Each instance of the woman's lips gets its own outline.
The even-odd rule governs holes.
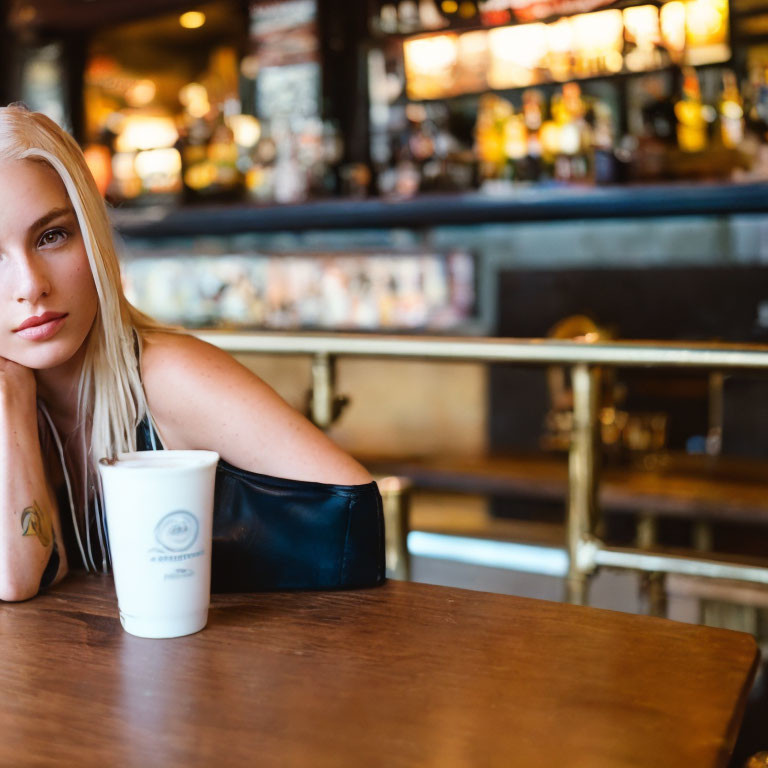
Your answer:
[[[46,340],[55,335],[64,323],[67,317],[66,314],[38,325],[31,326],[16,331],[17,335],[27,340],[38,341]]]

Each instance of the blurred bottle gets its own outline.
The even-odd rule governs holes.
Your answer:
[[[763,139],[768,139],[768,65],[762,61],[751,68],[750,75],[751,99],[751,106],[747,113],[750,124],[755,132]]]
[[[246,174],[245,182],[248,195],[251,199],[261,202],[272,202],[275,198],[275,168],[277,156],[277,145],[271,134],[271,126],[270,122],[265,122],[260,137],[251,154],[252,164]]]
[[[189,201],[197,198],[200,191],[209,186],[213,178],[214,172],[207,158],[207,147],[213,132],[213,126],[206,116],[190,116],[180,132],[178,147],[182,157],[183,179],[185,199]]]
[[[592,170],[595,183],[600,184],[607,184],[617,182],[619,169],[615,152],[616,142],[613,114],[609,106],[605,103],[598,100],[592,105],[593,130],[592,135]]]
[[[398,22],[397,27],[400,34],[410,34],[420,30],[421,24],[419,10],[415,0],[401,0],[397,8]]]
[[[522,113],[511,113],[504,122],[504,151],[510,167],[509,175],[515,180],[521,180],[525,174],[525,164],[528,153],[528,130]]]
[[[527,133],[527,154],[525,162],[520,169],[519,178],[529,181],[539,181],[542,175],[542,146],[541,133],[544,122],[544,96],[542,92],[536,89],[529,89],[523,92],[523,118]]]
[[[696,71],[691,67],[685,67],[683,71],[683,81],[681,98],[675,105],[675,113],[677,120],[676,134],[679,148],[684,152],[696,153],[704,151],[707,146],[707,122],[705,118],[705,110],[702,101],[699,80]]]
[[[744,127],[744,111],[742,97],[738,87],[736,76],[732,70],[724,70],[721,96],[718,109],[720,125],[720,135],[723,146],[733,149],[741,146],[745,138]]]
[[[645,98],[638,107],[634,104],[630,104],[630,108],[638,108],[643,129],[637,131],[637,135],[666,146],[672,146],[676,144],[676,130],[677,122],[674,101],[670,93],[666,92],[661,79],[657,77],[646,77],[642,79],[643,87],[641,92]]]
[[[396,5],[392,3],[384,3],[381,7],[377,20],[375,31],[385,34],[394,34],[398,32],[398,10]]]
[[[480,98],[477,121],[475,127],[475,150],[478,163],[479,177],[481,181],[505,178],[507,174],[507,156],[505,144],[506,123],[514,114],[513,106],[507,101],[493,94],[486,94]]]
[[[242,196],[244,173],[239,164],[240,152],[230,123],[232,119],[243,118],[240,101],[222,88],[220,97],[214,99],[212,90],[201,83],[188,83],[179,91],[179,99],[184,106],[184,112],[177,121],[179,137],[176,147],[181,155],[185,199],[189,201],[216,198],[234,200]]]
[[[559,146],[554,168],[555,178],[562,181],[582,181],[588,177],[590,169],[588,153],[592,143],[591,130],[585,118],[587,107],[579,85],[574,82],[564,84],[561,93],[555,94],[552,101],[552,116],[557,126],[557,139]]]
[[[224,108],[219,113],[208,147],[208,157],[215,169],[215,176],[214,185],[218,191],[223,192],[235,191],[239,193],[242,182],[242,177],[237,166],[238,150],[233,131],[226,120]],[[231,114],[239,113],[239,103],[236,112],[230,109],[226,111],[227,116]]]
[[[449,23],[445,17],[441,14],[434,0],[419,0],[418,10],[420,26],[424,31],[445,28]]]
[[[238,151],[231,128],[225,122],[223,109],[217,108],[213,119],[198,121],[190,127],[182,154],[184,166],[184,183],[188,199],[237,199],[242,193],[243,176],[237,167]]]
[[[400,147],[396,154],[396,164],[394,169],[393,182],[393,188],[391,192],[394,196],[403,198],[413,196],[419,192],[421,185],[421,175],[418,168],[411,155],[407,143]]]
[[[768,178],[768,62],[764,59],[755,57],[750,66],[749,75],[744,94],[745,140],[742,148],[747,156],[751,156],[751,166],[748,177],[754,180],[763,180]]]

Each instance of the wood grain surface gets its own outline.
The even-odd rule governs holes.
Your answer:
[[[625,466],[604,466],[601,472],[599,496],[601,507],[612,512],[635,512],[639,509],[648,509],[665,516],[763,524],[768,522],[768,461],[737,458],[658,454],[658,465],[653,469]],[[356,456],[370,470],[378,475],[387,474],[400,475],[411,479],[417,489],[530,497],[552,501],[565,501],[568,490],[568,467],[566,455],[538,454],[518,454],[505,456],[427,457],[399,460],[362,456]]]
[[[27,766],[329,766],[497,766],[590,768],[724,766],[734,741],[757,662],[757,648],[751,636],[662,620],[535,600],[400,582],[365,591],[214,596],[208,627],[197,635],[167,640],[145,640],[126,634],[119,625],[111,578],[76,574],[47,594],[21,604],[0,604],[0,765]]]

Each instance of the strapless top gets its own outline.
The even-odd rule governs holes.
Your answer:
[[[385,579],[384,524],[381,497],[375,482],[359,485],[338,485],[278,478],[246,471],[221,460],[217,466],[214,501],[212,564],[212,591],[217,592],[299,589],[355,588],[380,585]],[[137,431],[137,450],[153,450],[152,438],[157,449],[163,449],[159,436],[145,417]]]

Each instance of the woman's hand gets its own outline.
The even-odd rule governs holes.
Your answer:
[[[33,370],[17,363],[6,358],[0,357],[0,394],[13,396],[16,399],[25,397],[30,398],[33,403],[36,397],[36,382]]]

